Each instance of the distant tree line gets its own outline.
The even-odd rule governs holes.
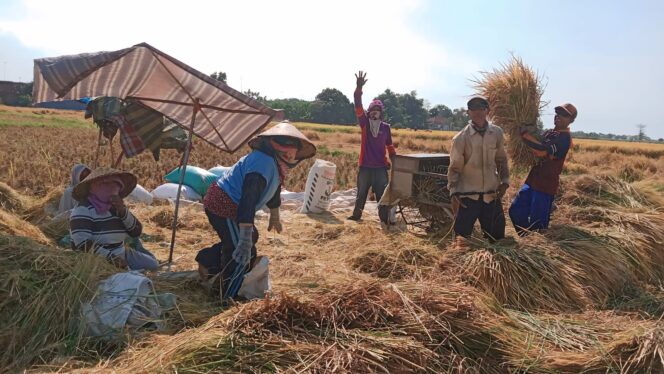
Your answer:
[[[468,123],[468,118],[465,108],[458,108],[451,111],[446,105],[438,105],[430,109],[423,99],[418,97],[416,91],[401,94],[387,89],[377,97],[385,104],[384,120],[396,128],[433,129],[457,130],[462,128]],[[271,107],[284,110],[285,117],[289,120],[329,124],[352,125],[356,123],[353,102],[339,90],[335,88],[325,88],[311,101],[294,98],[285,98],[269,99],[257,92],[247,89],[244,94]],[[211,77],[226,83],[227,75],[223,72],[214,72]],[[372,98],[363,97],[365,107]]]
[[[32,101],[32,92],[33,82],[26,83],[14,82],[2,82],[0,88],[0,104],[14,106],[19,106],[23,107],[30,106]]]
[[[618,135],[610,133],[607,134],[603,133],[592,132],[576,131],[571,132],[573,138],[595,139],[608,140],[624,141],[643,142],[664,142],[664,138],[653,139],[641,132],[635,135]]]
[[[442,104],[431,106],[423,99],[418,97],[416,91],[405,93],[396,93],[388,88],[377,97],[385,104],[384,120],[397,128],[452,130],[459,130],[466,126],[469,120],[465,107],[452,109]],[[311,101],[294,98],[287,98],[269,99],[258,92],[248,89],[242,93],[273,108],[284,110],[286,119],[293,121],[311,122],[328,124],[351,125],[356,123],[353,102],[339,90],[334,88],[325,88]],[[645,134],[645,125],[639,123],[637,135],[621,135],[579,131],[572,132],[573,137],[579,138],[629,141],[664,142],[664,138],[652,139]],[[32,82],[16,85],[14,96],[17,100],[13,104],[19,106],[31,106]],[[220,71],[211,74],[211,78],[227,83],[227,73]],[[364,97],[364,103],[365,107],[372,98]]]

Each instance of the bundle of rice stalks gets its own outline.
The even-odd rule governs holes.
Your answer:
[[[172,207],[168,206],[162,206],[164,207],[159,207],[153,211],[150,217],[150,220],[160,227],[165,228],[171,228],[173,223],[174,211]],[[182,221],[182,216],[180,215],[177,222],[176,227],[180,228],[184,227],[184,223]]]
[[[493,123],[501,127],[508,137],[507,149],[512,160],[517,167],[528,168],[534,164],[535,158],[532,153],[522,142],[519,132],[519,126],[530,123],[533,135],[537,133],[536,125],[540,111],[546,104],[541,100],[543,89],[540,77],[518,57],[512,56],[511,60],[490,72],[482,72],[482,78],[474,81],[478,93],[488,98],[490,105],[490,111],[489,115]]]
[[[629,349],[625,350],[629,353],[622,368],[623,372],[654,373],[660,373],[664,372],[664,325],[659,321],[655,326],[648,330],[643,334],[634,338],[631,343]]]
[[[641,283],[637,285],[634,284],[626,286],[621,293],[610,299],[604,307],[619,312],[638,314],[641,318],[648,319],[658,318],[664,314],[664,287]]]
[[[11,213],[0,209],[0,233],[8,235],[26,237],[31,239],[41,244],[50,244],[51,242],[39,228]]]
[[[395,289],[402,298],[406,309],[417,323],[405,329],[409,334],[424,342],[427,347],[440,354],[444,354],[444,350],[451,350],[455,353],[472,361],[474,366],[484,368],[482,372],[491,371],[485,365],[491,366],[496,371],[504,355],[497,343],[494,333],[498,319],[498,314],[502,313],[502,308],[496,300],[466,285],[453,281],[442,283],[440,279],[433,281],[401,284]]]
[[[628,183],[619,179],[606,175],[583,175],[572,179],[571,183],[566,183],[565,192],[563,196],[563,202],[572,205],[584,207],[590,206],[595,207],[608,207],[637,208],[652,207],[651,203],[637,190]]]
[[[598,237],[603,237],[603,241],[609,240],[612,244],[607,243],[621,251],[634,274],[640,279],[647,282],[659,282],[664,276],[664,252],[660,249],[664,247],[664,217],[656,212],[639,209],[635,211],[626,211],[622,208],[616,209],[586,207],[569,209],[568,215],[574,222],[583,224],[592,227],[599,233]]]
[[[150,371],[169,370],[207,372],[263,371],[308,372],[471,372],[499,372],[497,368],[483,365],[481,360],[458,353],[452,341],[459,346],[465,344],[454,332],[465,332],[464,338],[472,335],[467,330],[475,315],[468,297],[459,290],[444,292],[416,292],[412,300],[407,294],[416,289],[402,290],[395,286],[382,287],[374,283],[362,283],[353,285],[343,285],[327,290],[310,300],[284,295],[274,299],[252,302],[232,309],[212,319],[204,326],[167,338],[155,338],[142,344],[145,349],[137,349],[114,362],[114,371]],[[463,325],[456,326],[457,321],[464,321]]]
[[[343,286],[336,288],[326,295],[325,300],[313,303],[298,299],[284,294],[277,300],[267,300],[261,303],[255,303],[241,311],[231,322],[230,329],[244,331],[248,333],[264,330],[275,332],[283,332],[298,326],[305,329],[335,330],[353,328],[376,328],[385,327],[395,320],[401,303],[401,299],[398,294],[388,289],[384,289],[376,283]]]
[[[658,208],[664,209],[664,179],[646,179],[633,184],[634,188],[643,196],[647,199],[649,203]]]
[[[554,241],[563,252],[564,261],[573,267],[580,270],[575,273],[575,281],[581,285],[589,297],[598,305],[604,305],[608,299],[621,293],[626,286],[636,281],[635,271],[632,266],[639,261],[634,258],[633,254],[627,253],[621,248],[620,244],[611,238],[594,233],[572,226],[555,226],[545,233],[546,237]]]
[[[69,233],[70,227],[70,216],[67,211],[65,213],[57,216],[51,219],[46,219],[39,225],[39,229],[48,237],[52,239],[57,241]]]
[[[473,285],[492,295],[500,302],[509,307],[521,310],[539,310],[560,311],[579,310],[590,304],[583,288],[576,280],[580,276],[579,271],[562,258],[558,249],[540,235],[533,234],[516,242],[512,239],[506,239],[493,243],[481,241],[478,249],[461,255],[461,270],[464,277]]]
[[[63,194],[64,190],[62,187],[57,187],[52,189],[43,197],[35,201],[25,210],[24,210],[22,215],[24,219],[34,224],[40,224],[54,216],[57,212],[59,202]]]
[[[447,189],[446,181],[431,177],[418,177],[420,178],[415,178],[413,182],[414,196],[420,201],[426,201],[434,203],[450,203],[450,195]]]
[[[366,252],[352,260],[354,268],[361,272],[373,274],[380,278],[396,279],[396,280],[419,275],[426,273],[434,267],[435,259],[433,255],[423,250],[417,249],[406,249],[399,251],[382,251],[374,250]]]
[[[20,194],[8,185],[3,182],[0,182],[0,208],[9,212],[16,213],[21,213],[32,204],[29,198]]]
[[[541,314],[537,315],[510,310],[506,310],[496,333],[509,357],[509,364],[513,372],[595,373],[620,372],[621,360],[616,354],[609,354],[612,345],[639,330],[641,325],[648,324],[623,316],[617,316],[607,312],[587,312],[580,314],[565,315],[555,314]]]
[[[139,349],[113,363],[112,373],[159,372],[215,372],[219,373],[272,372],[303,372],[312,373],[335,372],[355,373],[392,372],[410,373],[419,372],[436,372],[425,366],[412,361],[400,361],[399,357],[416,356],[426,356],[427,351],[415,342],[403,337],[394,337],[363,335],[352,332],[336,338],[311,342],[304,340],[293,341],[277,335],[262,337],[234,334],[218,327],[202,329],[192,329],[175,336],[146,342],[145,349]],[[102,368],[95,368],[89,372],[97,373]],[[455,357],[455,361],[461,361]]]
[[[41,246],[32,241],[20,238],[0,236],[0,272],[3,276],[0,297],[0,343],[3,349],[0,353],[0,367],[9,370],[17,370],[37,361],[45,362],[57,355],[74,352],[81,346],[81,332],[77,323],[79,315],[81,303],[89,301],[95,291],[98,281],[115,272],[115,268],[102,258],[94,255],[53,249]]]
[[[165,323],[168,331],[175,332],[185,328],[193,327],[202,325],[212,317],[223,311],[223,309],[219,302],[210,297],[207,291],[201,286],[197,274],[196,277],[181,279],[162,277],[159,276],[152,280],[156,293],[171,293],[177,295],[177,305],[175,311],[169,311],[166,315],[166,319]]]

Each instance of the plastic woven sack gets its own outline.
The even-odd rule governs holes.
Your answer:
[[[204,196],[212,183],[218,179],[218,176],[202,168],[194,166],[187,166],[185,171],[184,184],[190,187],[200,195]],[[179,183],[181,166],[170,171],[164,178],[167,181],[173,183]]]

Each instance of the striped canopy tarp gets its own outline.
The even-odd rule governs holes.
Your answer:
[[[134,100],[161,113],[178,124],[185,124],[188,130],[193,118],[193,133],[223,151],[234,152],[281,113],[272,109],[218,81],[194,69],[147,44],[143,43],[129,48],[111,52],[90,53],[39,59],[35,59],[34,72],[33,103],[38,103],[62,100],[74,100],[82,97],[109,96]],[[193,116],[195,101],[199,104],[199,112]]]

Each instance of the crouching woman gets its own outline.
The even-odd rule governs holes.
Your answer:
[[[152,254],[146,251],[126,250],[124,242],[127,236],[134,238],[138,238],[142,232],[142,226],[140,222],[129,210],[125,205],[123,200],[136,187],[137,179],[133,174],[108,168],[98,168],[91,172],[89,176],[74,187],[72,195],[79,203],[72,211],[70,219],[70,231],[72,246],[75,250],[90,251],[107,259],[119,267],[134,270],[156,270],[159,266],[158,262]]]
[[[252,152],[242,158],[225,174],[212,184],[205,196],[204,203],[206,214],[210,223],[217,233],[221,241],[212,247],[201,250],[196,257],[199,267],[200,276],[214,289],[220,289],[223,299],[231,299],[236,297],[242,283],[244,274],[250,270],[257,255],[255,245],[258,240],[258,231],[254,224],[255,213],[266,205],[270,210],[268,231],[274,230],[280,234],[282,227],[279,216],[280,198],[280,191],[289,170],[303,160],[315,156],[316,147],[299,131],[293,126],[287,123],[280,123],[249,141]]]

